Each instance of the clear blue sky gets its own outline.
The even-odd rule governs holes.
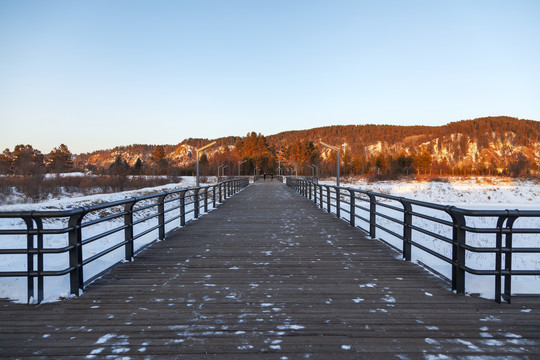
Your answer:
[[[344,124],[442,125],[449,122],[485,116],[506,115],[540,121],[540,0],[466,1],[257,0],[143,1],[125,0],[57,1],[0,0],[0,151],[27,142],[45,153],[64,142],[75,153],[136,143],[155,144],[176,144],[188,137],[213,138],[232,135],[243,136],[251,130],[268,135],[283,131]]]

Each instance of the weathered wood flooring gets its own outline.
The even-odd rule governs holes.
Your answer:
[[[538,298],[515,298],[512,304],[497,305],[494,301],[452,294],[445,283],[414,264],[398,260],[394,252],[378,241],[365,238],[362,232],[318,209],[312,203],[275,181],[265,181],[250,186],[224,203],[216,210],[168,236],[167,240],[155,244],[130,263],[123,264],[90,286],[83,296],[63,302],[34,306],[0,303],[0,358],[85,358],[160,359],[164,358],[279,359],[501,359],[540,359],[540,302]]]

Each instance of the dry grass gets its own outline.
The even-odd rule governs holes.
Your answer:
[[[15,195],[24,202],[32,201],[36,202],[68,194],[85,195],[104,193],[112,193],[122,191],[139,189],[149,187],[153,187],[181,181],[181,177],[160,177],[138,176],[123,177],[115,176],[89,176],[55,177],[47,178],[40,176],[4,176],[0,178],[0,203],[5,203],[8,197]]]

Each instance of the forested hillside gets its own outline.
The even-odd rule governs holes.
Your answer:
[[[253,132],[243,137],[227,137],[216,139],[217,144],[209,148],[201,158],[202,170],[209,175],[217,173],[217,166],[225,166],[225,174],[237,175],[239,162],[244,161],[240,172],[252,174],[256,168],[274,173],[281,162],[282,169],[290,169],[293,161],[299,165],[299,173],[310,174],[309,164],[317,164],[325,175],[335,175],[335,152],[319,145],[320,140],[339,148],[342,175],[365,174],[434,174],[438,175],[481,174],[505,174],[515,176],[524,176],[538,173],[540,162],[540,122],[501,116],[453,122],[443,126],[432,126],[358,125],[324,127],[298,131],[288,131],[266,137]],[[176,145],[130,145],[73,156],[64,145],[49,154],[42,154],[28,145],[21,145],[13,151],[6,149],[0,157],[0,173],[28,173],[30,168],[41,166],[48,171],[77,169],[99,173],[113,172],[122,169],[133,174],[193,174],[195,160],[195,150],[212,141],[207,139],[187,139]]]
[[[389,173],[414,171],[424,173],[428,172],[440,174],[490,174],[507,173],[513,175],[522,175],[538,170],[540,158],[540,122],[507,117],[488,117],[472,120],[459,121],[436,127],[380,125],[334,126],[276,134],[268,137],[268,142],[277,148],[287,149],[294,148],[290,156],[304,160],[300,154],[310,142],[322,141],[342,148],[341,160],[344,173],[357,173],[370,172]],[[327,150],[322,148],[320,156],[323,160],[334,155]]]

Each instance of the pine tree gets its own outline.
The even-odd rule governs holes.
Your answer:
[[[165,158],[166,154],[163,146],[159,145],[157,146],[156,146],[153,153],[152,154],[152,159],[155,163],[157,168],[157,174],[162,175],[168,174],[167,173],[167,172],[169,164],[168,160]]]
[[[44,156],[39,150],[35,149],[30,145],[21,145],[23,144],[15,146],[13,153],[13,161],[12,165],[14,173],[20,175],[33,175],[35,176],[43,174],[43,164]]]
[[[134,174],[136,175],[140,175],[142,171],[143,164],[140,158],[141,157],[138,157],[133,167]]]
[[[9,149],[5,149],[3,153],[0,154],[0,174],[8,174],[11,172],[12,168],[12,157],[11,153]]]
[[[58,173],[63,172],[72,168],[73,167],[72,154],[69,150],[67,146],[62,144],[58,147],[53,149],[49,154],[50,158],[50,162],[49,166],[53,169],[53,171]]]

